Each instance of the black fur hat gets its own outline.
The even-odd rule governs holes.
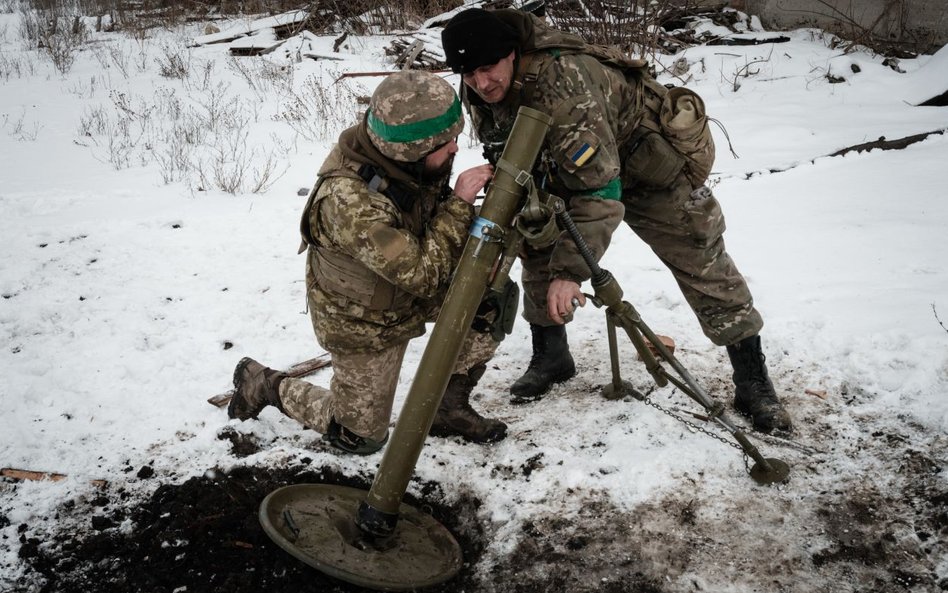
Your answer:
[[[442,42],[448,67],[458,74],[470,72],[482,66],[495,64],[519,46],[519,36],[515,29],[503,21],[490,11],[479,8],[472,8],[456,14],[447,24],[442,32]]]

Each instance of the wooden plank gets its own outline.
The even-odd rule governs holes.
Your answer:
[[[402,54],[395,63],[403,70],[411,69],[414,62],[424,48],[424,42],[418,39],[416,39]]]
[[[47,481],[58,482],[67,478],[67,475],[58,473],[12,468],[0,468],[0,477],[6,478],[19,481]],[[108,482],[104,480],[92,480],[90,483],[98,487],[104,487]]]

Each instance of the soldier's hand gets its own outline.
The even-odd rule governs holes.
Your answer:
[[[468,169],[459,174],[454,187],[454,193],[461,199],[469,204],[473,204],[477,193],[486,186],[493,174],[493,166],[486,164]]]
[[[571,280],[561,279],[554,279],[550,284],[547,295],[548,315],[550,319],[559,324],[563,324],[571,319],[575,307],[573,303],[575,300],[581,306],[585,305],[585,295],[581,292],[581,288],[579,284]]]

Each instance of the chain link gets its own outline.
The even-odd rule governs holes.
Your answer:
[[[747,454],[739,444],[725,438],[719,434],[712,432],[693,422],[677,414],[657,403],[653,401],[650,397],[646,396],[643,401],[646,404],[656,409],[691,428],[725,444],[741,451],[745,468],[748,474],[751,472]]]

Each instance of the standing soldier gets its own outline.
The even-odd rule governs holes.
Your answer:
[[[447,81],[426,72],[406,71],[393,74],[380,84],[361,123],[344,131],[320,170],[302,217],[301,230],[307,255],[307,297],[317,341],[331,354],[334,372],[329,390],[284,375],[245,357],[234,372],[235,393],[228,409],[231,418],[255,418],[266,405],[273,405],[288,416],[321,433],[335,447],[355,454],[371,454],[385,444],[399,372],[410,339],[424,334],[425,322],[433,319],[447,289],[473,219],[475,196],[493,175],[489,164],[462,171],[452,191],[448,184],[463,118],[459,99]],[[458,435],[473,442],[494,442],[506,437],[506,424],[480,416],[469,404],[469,397],[498,344],[489,334],[471,330],[454,369],[430,433],[438,436]]]
[[[668,89],[649,76],[646,63],[606,47],[588,44],[579,37],[553,29],[531,14],[513,10],[469,9],[456,14],[441,33],[448,67],[463,76],[462,97],[488,156],[493,145],[502,145],[520,105],[549,113],[554,119],[537,177],[547,190],[565,199],[572,218],[598,259],[606,251],[613,232],[623,219],[653,250],[673,274],[706,335],[717,345],[726,346],[733,367],[737,410],[751,416],[757,430],[791,429],[791,420],[778,399],[769,378],[759,336],[763,323],[743,277],[724,248],[724,221],[719,204],[704,184],[714,159],[714,149],[701,98],[684,88]],[[533,355],[526,373],[510,387],[514,404],[539,399],[555,383],[569,379],[576,373],[564,329],[576,302],[586,303],[579,285],[591,275],[570,237],[564,232],[549,248],[528,248],[523,259],[524,315],[532,329]]]

